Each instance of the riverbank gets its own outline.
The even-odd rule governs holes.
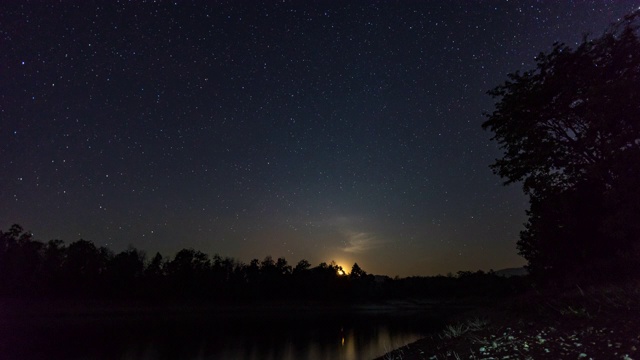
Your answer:
[[[567,290],[550,289],[543,292],[532,291],[492,306],[473,311],[446,327],[442,332],[422,339],[388,353],[376,360],[495,359],[640,359],[640,280],[620,285],[603,285],[584,288],[577,286]]]

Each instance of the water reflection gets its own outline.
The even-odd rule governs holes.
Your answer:
[[[392,349],[414,341],[439,327],[439,322],[425,314],[324,313],[320,314],[305,313],[301,314],[212,316],[191,318],[163,316],[90,318],[58,318],[40,319],[13,325],[10,330],[17,341],[4,350],[13,352],[18,358],[113,359],[194,359],[264,360],[275,359],[344,360],[373,359]]]

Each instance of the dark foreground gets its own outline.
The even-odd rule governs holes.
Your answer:
[[[560,291],[532,292],[509,300],[497,306],[469,313],[437,334],[426,337],[416,342],[397,349],[377,359],[384,360],[449,359],[640,359],[640,281],[618,286],[595,286],[584,289],[577,286],[570,290]]]

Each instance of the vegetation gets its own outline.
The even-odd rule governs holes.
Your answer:
[[[468,320],[446,326],[442,332],[386,354],[382,359],[508,359],[609,358],[626,359],[637,358],[638,338],[637,314],[640,308],[640,186],[640,10],[636,10],[606,30],[602,36],[593,40],[584,39],[576,49],[556,43],[550,53],[540,53],[535,70],[509,74],[509,80],[489,92],[499,102],[482,127],[495,133],[493,137],[505,152],[492,166],[494,172],[507,180],[506,184],[521,182],[530,201],[529,218],[518,242],[519,253],[528,260],[528,268],[538,281],[527,291],[498,302],[492,307],[477,309],[477,314],[488,321]]]
[[[267,256],[262,260],[253,259],[247,265],[230,257],[211,256],[193,249],[183,249],[170,258],[157,253],[149,261],[144,252],[131,247],[117,254],[104,247],[96,247],[92,242],[81,239],[66,246],[62,240],[51,240],[45,243],[36,240],[19,225],[14,225],[6,232],[0,232],[0,296],[30,296],[98,298],[143,301],[155,303],[183,301],[202,301],[216,303],[237,303],[293,301],[307,303],[346,303],[404,298],[441,298],[477,296],[497,296],[509,294],[523,287],[524,279],[500,277],[492,272],[459,272],[457,276],[414,277],[403,279],[371,275],[355,264],[348,275],[335,263],[322,263],[314,267],[306,260],[301,260],[294,266],[289,265],[286,259]]]
[[[536,59],[537,65],[534,70],[509,74],[509,80],[489,92],[499,102],[482,127],[495,133],[493,137],[505,152],[491,167],[509,183],[522,182],[525,193],[530,197],[529,219],[518,243],[519,253],[529,261],[529,271],[535,274],[556,278],[567,273],[580,272],[588,276],[609,274],[617,276],[638,272],[640,225],[640,103],[640,41],[638,35],[638,22],[640,11],[635,11],[610,28],[599,38],[592,40],[585,38],[575,50],[557,42],[550,53],[541,53]]]
[[[378,360],[477,359],[625,359],[638,358],[638,337],[637,314],[640,307],[640,283],[636,280],[628,280],[617,284],[606,284],[567,288],[547,288],[540,291],[534,289],[500,301],[493,308],[481,308],[463,316],[467,317],[442,328],[440,333],[430,335],[418,341],[385,354]]]

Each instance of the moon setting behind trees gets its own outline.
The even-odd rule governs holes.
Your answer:
[[[253,258],[286,257],[292,265],[304,258],[314,265],[335,260],[347,273],[356,262],[369,273],[406,276],[522,266],[515,245],[526,218],[527,200],[518,184],[506,188],[488,167],[501,153],[480,126],[494,102],[485,92],[503,81],[508,72],[533,68],[535,56],[559,40],[574,48],[585,32],[597,37],[606,26],[638,6],[637,1],[536,2],[530,1],[455,3],[430,1],[417,4],[377,3],[193,3],[6,4],[0,16],[3,25],[0,57],[3,67],[0,95],[1,229],[20,223],[40,240],[61,239],[68,243],[82,238],[120,252],[130,244],[153,255],[156,251],[172,256],[184,247],[247,261]]]

